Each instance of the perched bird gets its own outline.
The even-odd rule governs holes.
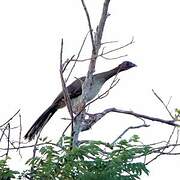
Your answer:
[[[34,138],[36,134],[38,134],[47,123],[57,110],[62,108],[66,106],[65,100],[64,99],[64,95],[62,91],[56,98],[53,102],[41,115],[34,123],[31,127],[26,134],[24,138],[29,140],[29,141],[33,139]],[[105,72],[100,73],[93,75],[92,80],[92,84],[89,92],[88,93],[87,101],[89,101],[93,99],[98,93],[102,87],[105,82],[112,77],[120,72],[124,71],[136,66],[135,64],[129,61],[125,61],[113,69],[110,70]],[[67,87],[67,91],[68,91],[71,102],[73,108],[77,106],[82,93],[82,84],[85,80],[85,76],[82,77],[78,79],[77,79],[73,82]]]

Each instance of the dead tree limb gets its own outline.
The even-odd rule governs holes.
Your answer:
[[[92,78],[93,74],[95,71],[96,60],[98,55],[99,50],[101,46],[101,42],[104,28],[107,17],[107,13],[110,0],[105,0],[104,3],[101,17],[96,31],[94,37],[93,35],[93,31],[89,14],[85,3],[84,0],[81,0],[82,5],[86,15],[89,29],[90,33],[92,48],[91,60],[90,61],[88,70],[86,78],[82,86],[82,92],[81,101],[79,105],[79,111],[81,111],[81,113],[79,113],[74,122],[73,137],[73,146],[78,146],[78,140],[80,131],[81,133],[82,128],[82,124],[85,119],[85,110],[84,108],[87,102],[89,90],[90,90],[92,82]]]
[[[62,61],[63,63],[63,56],[62,58],[63,52],[63,39],[61,40],[61,44],[60,59],[60,76],[62,85],[62,89],[64,94],[64,100],[70,115],[71,119],[71,135],[73,138],[74,128],[74,119],[72,107],[70,98],[68,92],[65,81],[63,75],[63,66]],[[73,143],[72,141],[71,148],[73,144]]]
[[[169,125],[175,127],[179,127],[180,125],[176,122],[178,121],[170,120],[165,120],[160,118],[154,117],[153,117],[146,115],[138,113],[131,111],[125,110],[114,108],[109,108],[99,113],[91,114],[88,113],[87,115],[90,117],[85,121],[89,123],[84,124],[83,127],[82,131],[84,131],[90,129],[95,123],[101,119],[107,114],[113,112],[118,113],[125,114],[137,117],[137,118],[141,118],[156,122],[158,122]]]
[[[15,114],[4,123],[1,125],[0,124],[0,128],[9,123],[20,111],[20,108]]]

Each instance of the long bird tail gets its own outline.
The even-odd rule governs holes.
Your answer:
[[[35,135],[37,135],[48,122],[50,119],[54,114],[57,110],[57,107],[56,106],[52,104],[52,105],[47,108],[42,114],[35,122],[28,131],[25,135],[24,138],[29,140],[30,142],[33,138],[34,140]]]

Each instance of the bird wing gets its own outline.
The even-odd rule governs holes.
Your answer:
[[[76,98],[77,97],[81,95],[82,93],[82,83],[84,82],[85,78],[86,77],[82,77],[78,79],[77,79],[73,82],[67,87],[70,99]]]
[[[81,95],[82,93],[82,83],[84,82],[85,78],[86,77],[82,77],[78,79],[77,79],[74,81],[68,86],[67,85],[67,89],[69,94],[70,99],[76,98],[77,97]],[[63,90],[56,98],[53,103],[54,104],[58,104],[61,102],[59,101],[64,101],[64,97]]]

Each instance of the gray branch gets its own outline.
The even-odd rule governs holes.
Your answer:
[[[118,140],[122,138],[122,136],[128,132],[129,130],[142,128],[143,127],[148,127],[151,125],[143,124],[141,125],[135,126],[131,126],[126,129],[114,140],[111,144],[113,147],[114,145]]]
[[[107,19],[107,13],[110,0],[105,0],[104,3],[103,9],[99,24],[97,30],[94,37],[93,35],[92,28],[90,17],[85,3],[84,0],[81,0],[87,19],[88,23],[88,25],[91,37],[92,49],[91,59],[90,61],[88,70],[86,78],[82,86],[82,94],[81,101],[79,104],[79,112],[74,121],[73,134],[73,146],[78,146],[78,140],[79,134],[82,130],[82,125],[85,119],[85,108],[84,108],[87,102],[89,90],[90,90],[92,82],[92,78],[93,74],[95,71],[96,60],[98,55],[99,50],[101,46],[101,42],[104,28],[106,19]]]
[[[133,111],[123,110],[115,108],[109,108],[99,113],[91,114],[86,114],[90,117],[86,120],[86,122],[83,126],[82,132],[83,131],[90,129],[95,123],[101,119],[107,114],[111,112],[122,113],[120,114],[125,114],[137,117],[137,118],[141,118],[156,122],[158,122],[172,126],[177,127],[179,127],[180,125],[175,122],[177,121],[171,120],[167,120],[159,118],[146,115],[134,112]]]

